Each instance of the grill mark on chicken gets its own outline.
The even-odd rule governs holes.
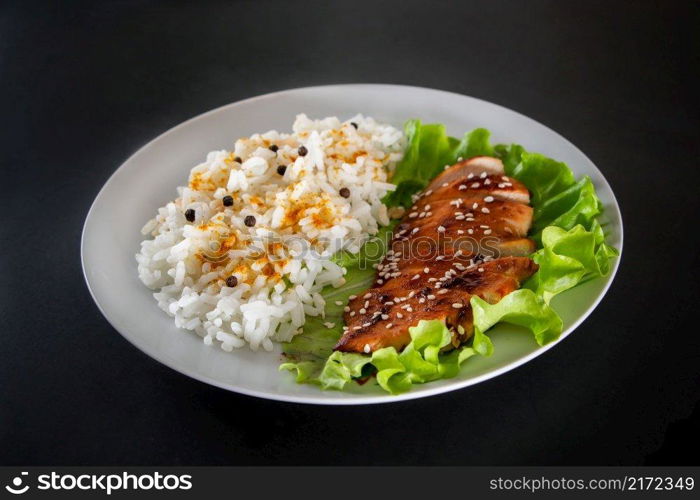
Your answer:
[[[535,250],[534,242],[526,238],[532,222],[532,208],[524,203],[529,203],[529,192],[522,184],[503,175],[503,165],[498,158],[476,157],[453,166],[441,173],[416,200],[397,227],[388,252],[378,267],[377,277],[372,287],[349,302],[344,316],[345,322],[344,333],[334,349],[349,352],[371,352],[390,345],[401,351],[410,341],[409,327],[414,326],[422,319],[441,319],[453,332],[453,347],[466,341],[474,334],[470,298],[475,295],[493,304],[520,286],[521,282],[536,272],[538,266],[526,256]],[[488,240],[493,240],[493,246],[487,246]],[[463,245],[468,240],[472,247]]]

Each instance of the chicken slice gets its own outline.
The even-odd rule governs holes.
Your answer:
[[[427,190],[434,189],[446,183],[450,183],[455,180],[462,179],[466,179],[468,176],[477,177],[485,173],[488,175],[505,175],[503,162],[498,158],[486,156],[477,156],[458,163],[448,168],[438,175],[428,186]]]
[[[338,351],[367,353],[389,346],[401,351],[410,341],[409,327],[414,326],[421,320],[440,320],[453,330],[453,344],[457,345],[473,336],[473,324],[470,299],[475,294],[490,303],[498,302],[501,298],[519,287],[521,282],[536,272],[537,266],[531,259],[520,257],[509,257],[482,263],[460,271],[453,261],[441,260],[428,263],[418,261],[403,270],[399,276],[371,289],[350,301],[344,317],[346,325],[345,332],[335,347]]]

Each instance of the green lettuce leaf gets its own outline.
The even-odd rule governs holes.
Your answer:
[[[477,352],[473,348],[465,346],[443,355],[440,351],[451,342],[451,333],[444,323],[437,320],[426,321],[422,320],[417,326],[408,328],[412,340],[399,354],[393,346],[378,350],[370,355],[351,353],[333,352],[321,367],[310,369],[306,362],[282,364],[279,369],[297,370],[297,381],[315,383],[326,389],[341,390],[354,379],[366,377],[368,373],[375,373],[378,385],[391,394],[397,394],[408,391],[412,385],[457,376],[460,364]]]
[[[562,330],[562,320],[552,308],[539,296],[529,289],[520,289],[512,292],[493,305],[474,295],[470,301],[473,310],[475,333],[474,343],[477,344],[477,337],[485,336],[484,332],[499,322],[504,322],[524,327],[532,332],[538,344],[542,346],[557,339]],[[485,352],[484,355],[490,355],[491,352]]]
[[[617,250],[605,243],[602,229],[598,223],[594,221],[595,226],[590,231],[585,229],[582,225],[577,225],[568,231],[558,226],[547,226],[542,233],[542,248],[535,252],[531,258],[540,266],[539,271],[526,283],[526,287],[532,290],[548,304],[552,297],[567,290],[588,279],[607,275],[610,269],[609,259],[618,254]]]

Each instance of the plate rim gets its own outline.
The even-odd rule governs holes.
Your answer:
[[[515,369],[537,357],[542,355],[564,340],[586,320],[600,303],[609,290],[618,271],[622,258],[624,242],[624,226],[622,213],[616,196],[607,179],[593,161],[572,142],[557,132],[537,120],[512,109],[486,100],[460,93],[427,87],[408,85],[377,83],[343,83],[337,84],[290,88],[251,97],[222,105],[194,116],[166,130],[147,142],[127,157],[111,174],[102,186],[91,203],[82,226],[80,242],[80,255],[83,277],[91,297],[101,314],[116,331],[133,346],[150,358],[183,375],[222,389],[244,395],[282,402],[318,405],[359,405],[392,403],[428,397],[446,393],[472,386],[491,379]],[[268,392],[233,386],[227,383],[189,369],[179,367],[167,357],[158,354],[157,350],[147,350],[114,324],[95,294],[86,267],[86,256],[85,243],[90,221],[94,216],[95,208],[100,198],[126,163],[156,142],[175,132],[185,126],[231,107],[274,97],[293,92],[349,87],[381,88],[387,90],[400,88],[441,93],[453,97],[468,98],[488,105],[497,107],[538,124],[586,159],[600,174],[601,178],[611,195],[611,204],[619,216],[619,254],[613,261],[609,275],[603,277],[606,282],[598,295],[588,308],[554,341],[544,346],[540,346],[530,353],[501,367],[475,377],[442,386],[429,387],[427,383],[405,393],[394,395],[386,394],[366,395],[338,398],[315,398],[305,395],[291,395],[274,392]]]

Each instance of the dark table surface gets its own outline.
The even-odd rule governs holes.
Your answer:
[[[0,8],[1,234],[0,464],[679,464],[699,436],[700,338],[695,319],[698,309],[698,175],[700,108],[697,97],[700,11],[698,2],[414,2],[305,2],[275,1],[163,3],[121,1],[108,3],[3,3]],[[475,96],[515,109],[555,129],[576,144],[599,166],[617,194],[625,221],[625,252],[619,274],[605,299],[576,333],[554,349],[522,367],[477,386],[439,396],[391,405],[356,407],[320,407],[267,401],[230,393],[187,378],[146,357],[114,331],[95,307],[82,278],[79,245],[82,223],[93,198],[111,173],[133,152],[156,135],[203,111],[251,96],[294,87],[347,82],[397,83],[438,88]]]

